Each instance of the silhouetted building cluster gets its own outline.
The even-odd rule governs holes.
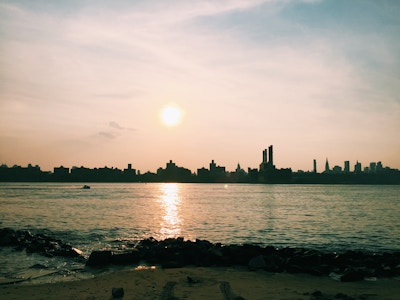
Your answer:
[[[321,183],[325,184],[329,183],[340,184],[345,184],[349,183],[354,184],[400,184],[400,171],[397,169],[393,169],[389,167],[383,167],[382,162],[371,162],[369,166],[362,169],[362,164],[357,161],[354,166],[353,171],[350,170],[350,161],[344,161],[343,167],[336,165],[331,169],[328,160],[326,158],[324,171],[321,173],[317,173],[317,163],[314,158],[314,163],[313,172],[309,172],[299,171],[294,174],[294,179],[293,183]]]
[[[277,169],[273,163],[273,146],[270,144],[269,148],[263,151],[262,162],[259,167],[259,172],[258,181],[264,183],[290,183],[292,179],[292,171],[290,168],[284,169]]]
[[[193,181],[192,174],[190,170],[185,168],[176,166],[176,165],[171,159],[166,165],[166,169],[159,168],[157,171],[157,177],[158,181],[167,182],[189,182]]]
[[[247,172],[238,165],[235,171],[227,172],[225,167],[217,165],[212,159],[208,169],[204,167],[197,169],[197,174],[186,168],[177,166],[171,159],[164,169],[160,167],[156,173],[148,172],[142,174],[129,164],[126,169],[110,168],[106,167],[100,168],[73,167],[70,169],[63,166],[55,167],[52,172],[43,172],[38,165],[34,166],[30,164],[26,167],[17,166],[9,167],[5,165],[0,166],[0,181],[7,182],[180,182],[221,183],[300,183],[305,184],[309,183],[324,184],[334,183],[345,184],[400,184],[400,170],[383,167],[381,162],[372,162],[362,170],[362,165],[357,160],[352,173],[350,169],[350,161],[345,161],[343,167],[335,166],[331,169],[327,158],[325,164],[325,171],[317,173],[317,161],[313,159],[313,170],[306,172],[302,171],[292,172],[291,168],[278,169],[274,164],[273,145],[262,151],[262,161],[258,168],[248,168]]]

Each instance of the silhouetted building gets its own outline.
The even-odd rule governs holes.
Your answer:
[[[228,174],[229,176],[229,182],[245,183],[249,181],[248,175],[245,171],[245,170],[241,168],[239,162],[235,171]]]
[[[325,172],[328,173],[330,172],[330,169],[328,159],[326,158],[325,168]]]
[[[317,163],[315,158],[313,161],[313,172],[316,173],[317,173]]]
[[[4,164],[0,169],[0,181],[6,181],[10,182],[11,181],[34,182],[48,180],[49,172],[42,172],[38,165],[34,166],[33,167],[30,163],[27,167],[23,167],[15,165],[11,168],[9,168]]]
[[[228,179],[228,175],[225,167],[217,165],[214,161],[213,159],[209,165],[210,169],[209,170],[203,167],[199,169],[197,169],[197,181],[200,182],[230,182],[235,176],[234,174],[233,177]]]
[[[383,171],[383,167],[381,162],[380,161],[377,163],[376,170],[378,173],[379,173]]]
[[[370,170],[368,170],[372,173],[376,173],[376,163],[375,162],[371,162],[370,165]]]
[[[54,167],[53,172],[53,177],[55,181],[67,181],[71,178],[69,178],[70,172],[69,168],[66,168],[62,166],[58,167]]]
[[[334,166],[332,170],[333,173],[336,174],[342,173],[342,168],[339,166]]]
[[[259,172],[257,168],[251,169],[253,168],[248,168],[248,174],[249,182],[253,183],[257,183],[259,180]]]
[[[138,180],[136,172],[136,171],[137,170],[132,168],[132,164],[128,164],[127,168],[123,170],[123,175],[124,181],[130,182],[134,182]]]
[[[268,163],[272,166],[274,166],[273,163],[273,147],[271,144],[268,149],[268,155],[269,159]]]
[[[226,173],[225,167],[220,166],[215,164],[214,160],[212,160],[212,162],[210,164],[210,172],[211,176],[218,176]]]
[[[69,174],[69,168],[66,168],[62,166],[58,167],[54,167],[53,171],[54,175],[59,176],[68,176]]]
[[[345,161],[344,164],[344,172],[346,173],[350,173],[350,162],[349,161]]]
[[[171,159],[166,165],[166,169],[159,168],[157,171],[157,176],[159,181],[170,182],[188,182],[192,180],[191,175],[191,171],[188,169],[181,167],[176,166],[176,165]]]
[[[271,144],[268,148],[268,151],[267,149],[263,150],[263,154],[262,157],[263,159],[261,164],[260,165],[260,172],[262,172],[266,170],[270,170],[275,169],[275,167],[273,163],[273,147]]]
[[[361,163],[360,163],[357,161],[354,167],[354,173],[361,173],[362,171],[362,167]]]
[[[210,182],[210,171],[207,169],[203,167],[199,169],[197,169],[197,178],[199,182]]]
[[[259,177],[258,181],[266,183],[287,183],[291,181],[292,175],[292,171],[290,168],[286,169],[277,169],[273,163],[273,147],[271,144],[267,149],[263,150],[263,160],[259,167]],[[266,160],[268,156],[268,161]]]

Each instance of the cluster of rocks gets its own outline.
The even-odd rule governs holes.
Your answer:
[[[137,264],[143,260],[148,264],[160,265],[164,268],[174,268],[188,266],[199,266],[203,267],[216,266],[246,266],[251,270],[263,270],[271,272],[306,273],[317,275],[337,274],[341,281],[354,281],[361,280],[367,277],[392,277],[400,275],[400,252],[373,254],[369,254],[358,251],[347,251],[341,254],[333,253],[324,253],[319,251],[300,248],[292,248],[288,247],[279,249],[272,246],[262,247],[258,245],[245,244],[241,245],[223,245],[219,243],[212,243],[206,240],[186,241],[182,238],[174,238],[158,241],[153,238],[149,238],[139,242],[133,249],[121,251],[93,251],[86,263],[89,266],[102,266],[110,264],[123,265]]]
[[[86,261],[86,265],[90,267],[102,267],[110,264],[119,265],[133,265],[141,263],[152,265],[159,265],[163,268],[175,268],[187,266],[199,266],[203,267],[220,266],[246,266],[252,271],[261,269],[270,272],[306,273],[316,275],[333,275],[342,281],[354,281],[361,280],[367,277],[391,277],[400,276],[400,252],[390,252],[370,254],[358,251],[347,251],[343,253],[325,253],[320,251],[301,248],[278,248],[271,246],[264,247],[252,244],[234,245],[223,245],[219,243],[212,243],[206,240],[186,241],[182,238],[172,238],[158,241],[152,237],[141,241],[130,249],[121,251],[103,250],[92,251],[89,257]],[[4,228],[0,230],[0,246],[12,246],[16,251],[26,249],[27,253],[36,253],[50,257],[58,256],[68,257],[85,261],[81,251],[62,241],[43,234],[32,234],[28,231]]]
[[[65,243],[62,241],[43,234],[33,234],[29,231],[25,230],[14,230],[10,228],[0,228],[0,246],[8,246],[13,247],[17,251],[21,251],[25,249],[27,253],[37,253],[49,257],[53,257],[57,256],[84,259],[80,250],[71,246],[70,244]]]

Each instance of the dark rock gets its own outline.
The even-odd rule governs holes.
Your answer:
[[[138,251],[134,250],[132,251],[117,253],[112,253],[111,258],[111,263],[117,265],[126,265],[135,264],[139,262],[140,260],[140,255]]]
[[[87,266],[95,266],[93,267],[99,266],[103,266],[111,263],[112,252],[110,251],[92,251],[89,258],[86,263]]]
[[[122,288],[112,288],[112,297],[115,298],[122,298],[124,295],[124,289]]]
[[[304,259],[304,258],[299,255],[296,255],[296,256],[289,258],[286,263],[285,270],[289,273],[306,273],[307,263]]]
[[[253,271],[266,268],[266,263],[263,256],[261,255],[254,257],[249,261],[248,266],[249,270],[252,271]]]
[[[170,238],[160,241],[150,237],[134,244],[128,245],[134,249],[121,252],[101,251],[93,251],[86,263],[89,266],[103,266],[109,264],[124,265],[135,264],[142,260],[150,264],[158,264],[166,268],[174,268],[188,265],[201,266],[247,266],[251,270],[262,269],[269,272],[274,272],[307,273],[319,276],[333,273],[342,274],[341,281],[352,281],[361,280],[365,277],[392,277],[400,275],[400,252],[387,252],[370,254],[359,251],[347,251],[343,253],[323,253],[319,251],[300,248],[276,248],[272,246],[262,247],[253,244],[235,245],[223,245],[219,243],[212,243],[206,240],[186,241],[182,237]],[[21,251],[25,249],[28,254],[35,253],[49,257],[61,256],[71,258],[75,260],[84,259],[81,251],[62,241],[42,233],[34,234],[26,230],[15,230],[3,227],[0,231],[0,246],[13,247],[14,251]]]
[[[356,298],[354,298],[343,293],[337,293],[334,298],[337,299],[352,300],[356,300]]]
[[[190,284],[194,284],[195,283],[195,279],[194,281],[190,276],[187,276],[187,282]]]
[[[145,239],[140,241],[138,245],[138,248],[142,248],[147,249],[153,247],[157,244],[158,244],[158,241],[152,237]]]
[[[340,280],[343,282],[350,282],[363,280],[365,276],[365,272],[361,270],[352,268],[350,268],[341,276]]]
[[[183,237],[179,237],[177,238],[171,238],[165,239],[165,240],[160,242],[160,244],[163,246],[161,247],[176,248],[182,248],[184,242],[184,238]]]
[[[264,258],[266,263],[266,267],[264,269],[269,272],[271,272],[280,273],[284,271],[285,267],[285,262],[283,258],[276,253],[273,254],[265,257]]]
[[[326,275],[330,273],[330,269],[329,266],[324,265],[320,265],[318,266],[311,266],[306,269],[306,272],[312,275],[319,276]]]
[[[34,239],[34,237],[31,233],[31,232],[27,230],[28,231],[24,231],[23,234],[23,235],[26,240],[30,240]]]
[[[204,253],[202,261],[204,266],[222,266],[224,263],[222,251],[220,243],[219,245],[215,245],[211,247]]]
[[[19,230],[15,231],[8,228],[0,229],[0,246],[14,246],[14,251],[21,251],[26,248],[27,253],[37,253],[49,257],[58,256],[79,258],[83,259],[82,252],[79,250],[65,243],[60,240],[55,239],[43,234],[37,234],[33,235],[30,231],[24,230],[26,231]]]
[[[3,235],[5,236],[0,236],[0,246],[10,246],[12,245],[12,241],[10,236],[8,235]]]
[[[17,240],[15,231],[9,228],[3,228],[1,229],[0,230],[0,246],[9,246],[16,245],[15,241]]]
[[[331,300],[331,297],[325,295],[320,291],[318,290],[312,293],[311,294],[310,299],[312,300],[316,299],[314,300]]]
[[[252,258],[262,254],[262,251],[260,247],[247,244],[243,244],[245,245],[230,245],[228,248],[229,255],[233,265],[244,265],[244,266],[248,265],[248,263]]]
[[[294,274],[301,273],[306,273],[306,272],[303,267],[298,265],[290,264],[285,267],[286,272]]]
[[[315,290],[312,294],[311,292],[311,296],[317,297],[321,297],[322,296],[322,292],[318,290],[316,292]]]

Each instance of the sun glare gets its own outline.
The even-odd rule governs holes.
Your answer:
[[[181,109],[175,106],[167,106],[162,110],[161,114],[161,118],[163,123],[168,126],[175,126],[179,124],[181,120],[182,116],[182,112]]]

